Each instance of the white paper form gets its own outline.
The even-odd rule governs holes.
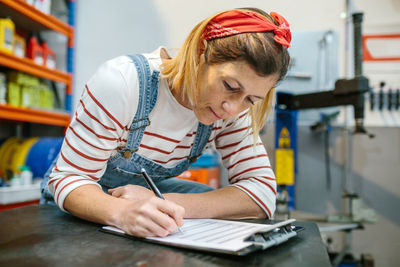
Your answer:
[[[160,243],[182,246],[208,250],[238,251],[251,245],[253,243],[244,241],[246,238],[257,232],[265,232],[295,221],[294,219],[271,225],[234,221],[211,219],[185,219],[183,227],[181,227],[182,233],[178,232],[175,233],[166,237],[148,237],[145,239],[156,241]],[[105,225],[104,229],[124,234],[124,232],[116,228]]]

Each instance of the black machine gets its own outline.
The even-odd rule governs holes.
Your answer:
[[[354,107],[355,127],[354,133],[365,134],[372,138],[375,135],[367,133],[363,125],[364,117],[364,94],[369,91],[369,81],[366,77],[362,76],[362,23],[363,13],[353,13],[354,35],[354,70],[355,77],[351,79],[340,79],[335,82],[335,88],[329,91],[325,91],[296,95],[279,92],[277,95],[277,104],[279,109],[297,110],[313,108],[319,108],[346,105],[351,105]]]

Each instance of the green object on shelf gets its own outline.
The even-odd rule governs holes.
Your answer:
[[[8,78],[9,82],[14,82],[18,84],[18,85],[35,86],[39,86],[40,83],[39,78],[31,75],[20,72],[14,71],[13,71],[8,74]]]
[[[10,105],[19,106],[20,106],[20,102],[21,96],[20,87],[17,83],[13,82],[9,82],[8,85],[8,90],[7,101]]]

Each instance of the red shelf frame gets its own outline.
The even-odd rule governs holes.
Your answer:
[[[57,112],[38,109],[30,108],[16,107],[16,106],[0,104],[0,119],[4,119],[9,120],[25,122],[30,122],[42,124],[53,125],[57,126],[68,127],[70,120],[70,114],[66,112]]]

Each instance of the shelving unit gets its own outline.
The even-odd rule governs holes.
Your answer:
[[[29,32],[50,30],[55,31],[64,35],[68,38],[67,72],[63,72],[58,70],[54,70],[38,64],[27,58],[20,58],[6,53],[0,52],[0,65],[9,68],[21,71],[35,76],[53,81],[64,83],[66,86],[66,99],[65,108],[67,112],[71,112],[72,108],[72,90],[73,56],[73,48],[74,42],[73,38],[74,34],[74,15],[75,1],[71,0],[69,2],[69,24],[66,23],[51,15],[46,14],[35,8],[22,0],[0,0],[0,16],[10,16],[18,27]],[[6,109],[2,106],[0,106],[0,118],[4,118]],[[23,109],[21,116],[22,115],[27,113],[27,109]]]
[[[65,22],[51,15],[44,13],[33,6],[22,0],[0,0],[0,17],[10,17],[18,29],[28,33],[47,31],[54,31],[67,37],[67,72],[49,68],[43,65],[39,65],[29,58],[22,58],[0,51],[0,67],[18,71],[32,75],[47,80],[64,84],[66,88],[65,93],[65,110],[49,110],[34,108],[19,107],[6,104],[0,104],[0,124],[18,122],[38,124],[67,128],[70,121],[72,109],[72,96],[73,66],[74,40],[74,20],[75,0],[68,0],[68,23]],[[22,203],[14,203],[3,205],[0,204],[0,210],[26,205],[37,204],[37,199]]]

